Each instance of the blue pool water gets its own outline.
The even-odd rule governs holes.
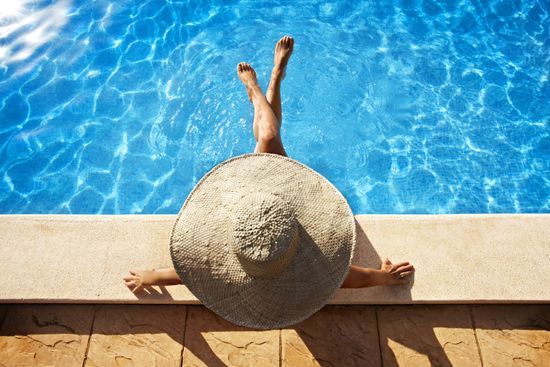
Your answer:
[[[0,4],[0,213],[176,213],[195,183],[212,167],[232,156],[253,151],[252,109],[234,70],[239,61],[249,61],[256,69],[261,86],[265,91],[273,62],[273,45],[284,33],[295,37],[295,48],[283,86],[283,140],[288,154],[323,174],[341,190],[355,213],[444,213],[549,212],[550,204],[550,75],[549,5],[547,1],[314,1],[199,1],[9,0]]]

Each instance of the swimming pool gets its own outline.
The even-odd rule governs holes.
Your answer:
[[[116,1],[41,1],[15,0],[0,6],[0,213],[176,213],[195,183],[212,167],[229,157],[253,151],[252,109],[235,72],[237,62],[248,61],[256,68],[260,84],[265,91],[273,62],[273,45],[284,33],[295,36],[295,49],[282,86],[283,116],[282,136],[288,154],[323,174],[341,190],[355,213],[451,213],[548,212],[550,207],[550,82],[550,47],[548,3],[541,1],[427,1],[403,2],[346,1]]]

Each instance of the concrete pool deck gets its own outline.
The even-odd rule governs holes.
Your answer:
[[[337,291],[328,304],[409,304],[432,303],[550,303],[550,273],[547,268],[550,261],[550,215],[545,214],[507,215],[356,215],[357,243],[353,264],[378,267],[382,258],[387,257],[394,261],[408,260],[415,265],[416,271],[411,285]],[[4,281],[0,290],[0,303],[130,303],[153,304],[200,304],[185,286],[150,287],[139,294],[133,294],[123,283],[122,279],[129,269],[145,269],[171,266],[168,245],[175,215],[116,215],[112,216],[78,215],[1,215],[0,220],[0,275]]]

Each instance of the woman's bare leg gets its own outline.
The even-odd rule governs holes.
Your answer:
[[[276,43],[274,54],[274,64],[269,85],[266,92],[266,98],[272,107],[274,113],[281,124],[282,121],[282,114],[280,88],[281,82],[285,78],[286,67],[293,51],[294,41],[292,37],[288,36],[284,36]]]
[[[280,122],[277,118],[270,104],[262,92],[258,84],[255,71],[248,63],[239,63],[237,67],[238,76],[246,88],[249,98],[253,105],[254,109],[254,120],[257,124],[256,133],[257,143],[255,152],[273,153],[287,156],[280,137]]]
[[[266,98],[279,122],[279,130],[282,120],[282,114],[280,90],[280,85],[285,76],[286,67],[293,50],[294,41],[292,37],[288,36],[283,36],[276,44],[274,52],[274,67],[273,67],[269,85],[266,94]],[[254,114],[253,132],[256,142],[258,142],[258,128],[259,130],[258,116]]]
[[[414,271],[414,267],[408,262],[404,262],[393,265],[389,259],[385,259],[380,269],[366,268],[353,265],[351,266],[348,274],[341,287],[342,288],[360,288],[381,285],[393,285],[406,284],[410,281],[410,276]]]

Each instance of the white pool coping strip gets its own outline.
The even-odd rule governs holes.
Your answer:
[[[357,244],[353,263],[364,266],[379,266],[381,259],[388,257],[395,262],[406,260],[414,264],[416,271],[411,286],[389,286],[337,291],[329,303],[334,304],[400,304],[435,303],[550,303],[550,214],[499,214],[495,215],[357,215]],[[169,239],[176,215],[0,215],[0,303],[95,303],[196,304],[200,303],[185,286],[152,287],[148,293],[134,294],[123,284],[122,278],[132,269],[170,267]]]

